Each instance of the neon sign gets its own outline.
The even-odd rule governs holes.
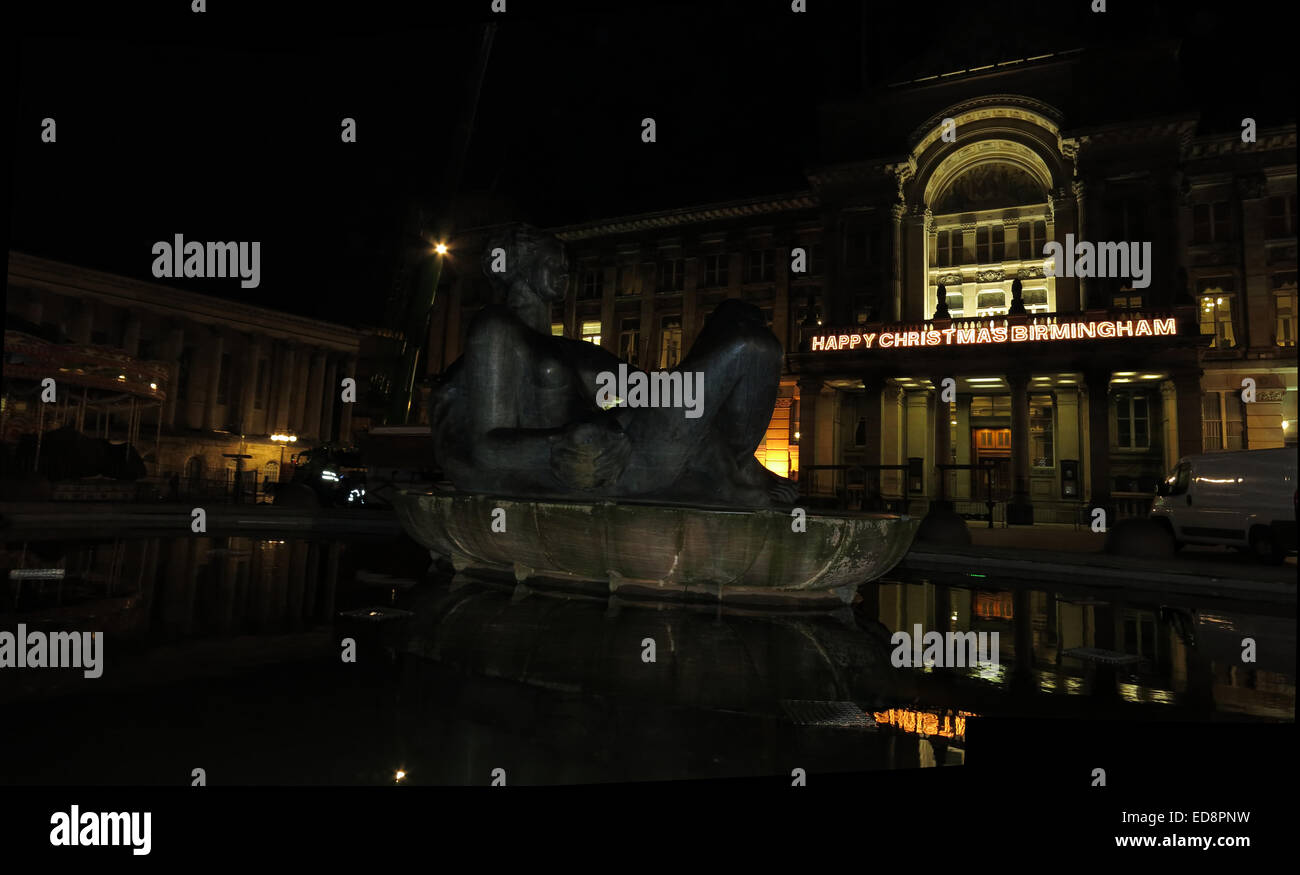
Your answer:
[[[1047,324],[986,324],[974,327],[952,327],[941,329],[862,332],[814,335],[811,339],[811,351],[822,351],[882,348],[957,346],[1009,343],[1172,336],[1177,334],[1176,319],[1172,318],[1145,318]]]

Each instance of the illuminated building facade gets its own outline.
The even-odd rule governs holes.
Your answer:
[[[1175,108],[1174,46],[1146,46],[1138,58],[1072,51],[894,85],[860,101],[822,107],[827,160],[808,173],[808,190],[552,228],[569,245],[574,286],[553,331],[594,342],[644,368],[672,367],[689,348],[708,313],[724,298],[742,298],[759,306],[787,350],[786,372],[772,424],[757,456],[775,471],[797,474],[806,494],[846,498],[855,506],[907,506],[916,513],[941,496],[969,515],[985,512],[987,497],[1005,504],[1010,523],[1076,521],[1088,505],[1140,511],[1179,455],[1296,443],[1296,146],[1294,125],[1259,129],[1250,143],[1239,132],[1200,132],[1197,112]],[[471,268],[457,277],[434,322],[432,368],[458,356],[468,314],[487,302],[487,285]],[[1112,94],[1108,83],[1123,83],[1124,99],[1089,100],[1070,85],[1089,80],[1091,93]],[[481,237],[459,237],[455,247],[476,266]],[[1065,254],[1063,269],[1045,255],[1049,244],[1087,244]]]
[[[221,490],[229,486],[238,469],[249,486],[287,478],[290,457],[272,435],[294,435],[287,453],[327,440],[348,441],[354,427],[352,405],[337,403],[338,393],[324,390],[356,372],[363,336],[361,330],[79,267],[11,251],[7,286],[3,433],[6,442],[69,424],[84,433],[132,444],[142,456],[150,479],[156,482],[176,473],[183,495]],[[40,403],[40,379],[52,376],[59,390],[54,403]]]

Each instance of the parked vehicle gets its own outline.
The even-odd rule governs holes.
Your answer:
[[[1279,563],[1297,547],[1297,453],[1294,447],[1197,455],[1182,458],[1166,480],[1159,485],[1150,515],[1167,525],[1178,547],[1188,544],[1224,545],[1252,551],[1261,560]]]

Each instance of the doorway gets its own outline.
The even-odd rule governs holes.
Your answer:
[[[992,498],[997,501],[1009,500],[1011,495],[1010,457],[1011,449],[1011,430],[1007,428],[972,428],[972,457],[976,465],[982,466],[988,463],[992,468]],[[980,487],[982,494],[983,486],[981,482]]]

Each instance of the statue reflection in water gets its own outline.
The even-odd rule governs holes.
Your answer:
[[[598,374],[633,367],[595,344],[551,335],[552,306],[565,298],[569,275],[562,243],[523,225],[499,233],[486,247],[482,268],[495,289],[494,302],[472,318],[462,355],[436,382],[430,400],[430,419],[439,464],[458,490],[507,496],[580,499],[631,498],[680,503],[754,508],[794,502],[797,484],[765,469],[753,455],[767,428],[777,396],[784,351],[757,307],[729,298],[709,316],[691,352],[677,365],[684,383],[694,373],[702,374],[702,415],[691,419],[681,407],[612,407],[604,411],[597,403]],[[504,271],[493,271],[493,250],[504,251]]]

